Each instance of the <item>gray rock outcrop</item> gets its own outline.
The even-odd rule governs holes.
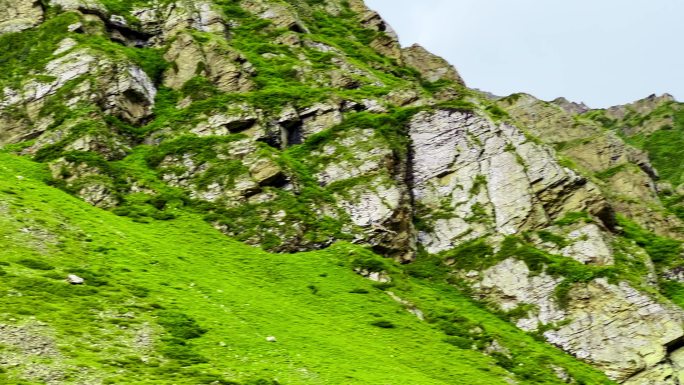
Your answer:
[[[502,310],[509,311],[523,305],[532,306],[525,316],[517,320],[517,326],[525,330],[533,331],[543,326],[552,326],[543,335],[551,343],[601,369],[613,379],[630,385],[643,384],[675,384],[676,382],[658,382],[653,378],[681,376],[679,345],[684,333],[682,327],[684,312],[671,305],[660,303],[624,282],[612,284],[602,277],[586,284],[575,284],[568,294],[567,304],[560,306],[556,292],[562,278],[551,276],[545,273],[532,274],[523,261],[510,258],[478,274],[472,274],[478,279],[472,287],[479,295],[499,305]]]
[[[220,90],[224,92],[245,92],[250,90],[253,85],[250,79],[250,75],[253,71],[251,64],[240,53],[228,46],[217,41],[206,43],[201,45],[197,43],[191,35],[186,33],[182,33],[177,35],[165,55],[165,59],[174,64],[164,73],[164,85],[174,89],[180,89],[190,80],[198,76],[204,76],[208,79]]]
[[[604,279],[598,279],[588,284],[577,286],[571,292],[567,313],[570,323],[556,330],[548,331],[543,334],[548,341],[597,366],[614,379],[631,384],[644,383],[631,377],[645,370],[652,370],[668,358],[668,350],[678,346],[684,334],[682,327],[684,313],[670,305],[661,304],[623,282],[619,284],[610,284]]]
[[[554,219],[567,212],[578,211],[598,212],[604,209],[605,204],[596,187],[572,171],[559,165],[550,150],[527,139],[523,133],[513,126],[495,123],[481,116],[468,112],[440,110],[432,113],[424,112],[417,114],[409,125],[409,134],[412,140],[413,193],[417,205],[428,210],[421,220],[429,221],[431,229],[420,232],[419,238],[429,252],[438,252],[452,248],[461,241],[477,238],[494,232],[503,235],[515,234],[523,230],[546,226]],[[443,213],[431,221],[431,213]]]
[[[0,0],[0,8],[2,11],[0,14],[0,35],[13,32],[19,32],[33,27],[39,24],[43,21],[43,9],[39,1],[27,0],[22,0],[18,1],[12,0]]]
[[[401,54],[402,59],[405,64],[416,69],[423,77],[426,81],[433,82],[441,80],[449,80],[464,85],[465,83],[456,70],[451,64],[444,59],[436,55],[431,53],[417,43],[413,45],[402,49]]]

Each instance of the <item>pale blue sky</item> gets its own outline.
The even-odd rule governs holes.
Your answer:
[[[684,101],[684,0],[679,0],[365,0],[368,6],[378,11],[396,30],[404,46],[417,42],[455,65],[469,86],[502,95],[525,91],[547,101],[562,95],[573,101],[582,101],[595,108],[626,103],[652,94],[671,93],[680,101]]]

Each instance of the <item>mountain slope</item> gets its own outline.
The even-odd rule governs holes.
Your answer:
[[[3,280],[1,354],[5,380],[14,383],[71,383],[75,384],[126,383],[190,384],[241,381],[248,383],[317,384],[341,383],[506,384],[505,377],[516,378],[492,358],[472,350],[446,343],[447,335],[432,323],[420,320],[367,279],[352,271],[355,256],[366,255],[364,249],[342,244],[320,252],[296,254],[269,254],[228,239],[193,216],[185,215],[168,222],[137,223],[90,206],[42,183],[46,171],[34,163],[1,154],[0,181],[2,218]],[[595,372],[521,332],[478,307],[453,290],[409,279],[393,266],[397,295],[417,301],[429,318],[446,308],[458,316],[451,327],[481,328],[479,340],[469,342],[487,344],[494,340],[514,357],[497,362],[510,370],[509,362],[522,365],[511,369],[542,383],[561,383],[549,367],[562,368],[585,383],[608,383]],[[67,284],[65,277],[71,273],[86,279],[83,286]],[[266,336],[275,336],[278,342],[267,342]]]
[[[359,0],[249,0],[179,1],[54,0],[37,3],[0,2],[14,17],[0,19],[0,147],[43,164],[38,166],[6,154],[6,223],[9,299],[20,312],[8,315],[8,376],[61,383],[98,381],[125,382],[128,375],[150,382],[273,381],[288,383],[450,382],[601,383],[606,379],[550,346],[554,345],[624,384],[679,384],[684,373],[684,311],[676,305],[684,295],[677,165],[670,161],[673,146],[664,146],[679,130],[678,104],[671,100],[650,100],[596,112],[561,99],[548,103],[523,94],[499,99],[468,89],[452,65],[417,46],[402,49],[392,28]],[[52,347],[25,363],[33,348],[20,345],[25,328],[46,327],[41,346]],[[71,272],[86,279],[85,286],[69,286],[62,280]],[[37,178],[98,208],[91,208],[37,182]],[[25,325],[38,310],[45,325]],[[37,205],[59,219],[38,218]],[[45,312],[61,308],[70,310],[47,320]],[[671,186],[658,181],[658,166]],[[34,182],[14,176],[35,173]],[[150,354],[137,356],[136,345]],[[73,369],[81,363],[93,370]]]

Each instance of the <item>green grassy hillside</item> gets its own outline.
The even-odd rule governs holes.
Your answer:
[[[479,307],[453,288],[407,277],[400,269],[356,246],[341,243],[325,251],[290,255],[272,254],[230,240],[193,215],[180,213],[175,220],[138,223],[91,206],[43,182],[47,174],[43,166],[15,156],[0,154],[0,205],[1,289],[0,340],[1,383],[22,384],[68,383],[78,384],[506,384],[506,378],[518,379],[519,383],[561,383],[553,369],[569,372],[580,384],[610,383],[602,375]],[[378,266],[393,271],[393,284],[379,285],[353,272],[353,265]],[[388,294],[388,290],[418,306],[428,318],[422,322]],[[85,278],[86,285],[69,285],[64,279],[70,273]],[[505,350],[483,354],[495,339]],[[276,336],[278,342],[267,342],[267,336]]]

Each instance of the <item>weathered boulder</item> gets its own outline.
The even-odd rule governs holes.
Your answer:
[[[281,179],[281,180],[286,178],[281,167],[275,162],[272,159],[254,156],[255,160],[248,159],[249,167],[249,172],[253,180],[260,185],[268,185]]]
[[[78,276],[73,274],[69,274],[67,277],[66,281],[71,284],[74,285],[81,285],[85,283],[85,280],[82,278]]]
[[[412,89],[397,89],[389,93],[386,98],[390,103],[399,106],[417,106],[424,105],[424,101],[420,99],[422,98],[418,90]]]

